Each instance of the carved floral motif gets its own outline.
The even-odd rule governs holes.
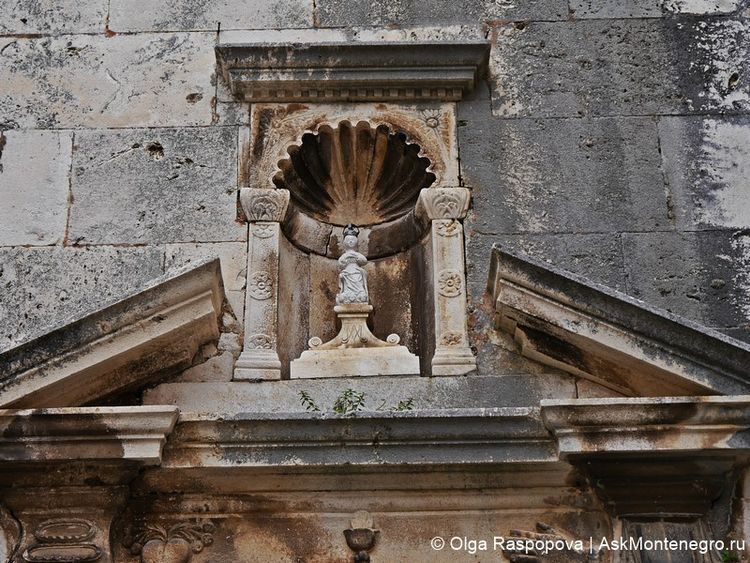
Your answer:
[[[439,220],[435,221],[435,229],[438,235],[445,237],[451,237],[457,235],[460,231],[460,224],[457,220],[453,219],[447,220]]]
[[[248,342],[249,346],[255,349],[272,349],[272,340],[270,336],[263,334],[255,334],[249,337]]]
[[[442,334],[440,341],[441,344],[447,346],[456,346],[461,345],[463,341],[463,337],[460,333],[456,332],[447,332]]]
[[[213,543],[213,533],[216,527],[209,521],[194,520],[175,523],[171,525],[165,524],[140,524],[136,529],[134,534],[124,542],[134,555],[141,554],[141,563],[186,563],[190,561],[193,554],[199,553],[207,546]]]
[[[457,188],[426,188],[421,190],[417,204],[417,213],[426,215],[429,220],[450,219],[462,219],[466,214],[468,210],[470,199],[470,191],[466,188],[455,187]]]
[[[248,278],[248,292],[251,297],[257,300],[263,300],[268,299],[272,296],[273,286],[273,278],[268,272],[258,271],[252,273]]]
[[[462,285],[462,281],[460,273],[455,270],[447,269],[441,271],[438,276],[438,289],[440,294],[447,297],[453,297],[457,296],[461,293]]]
[[[255,223],[252,228],[252,232],[253,236],[260,238],[270,238],[274,234],[275,226],[271,223]]]
[[[287,190],[277,189],[243,188],[240,194],[240,198],[244,212],[248,220],[252,222],[261,221],[265,221],[280,222],[284,217],[289,201],[290,195]]]
[[[432,129],[437,128],[440,124],[440,120],[441,114],[440,110],[436,109],[426,109],[421,112],[422,118],[426,126]]]

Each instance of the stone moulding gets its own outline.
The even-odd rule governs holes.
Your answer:
[[[539,419],[538,408],[514,408],[425,410],[392,413],[360,412],[354,417],[313,413],[256,413],[221,417],[184,413],[164,451],[163,470],[186,467],[241,468],[304,467],[432,465],[486,463],[557,462],[554,441]]]
[[[128,407],[93,407],[22,410],[8,409],[0,410],[0,426],[2,437],[0,441],[0,460],[4,463],[17,462],[62,462],[70,460],[102,461],[107,460],[128,460],[154,466],[161,461],[161,453],[168,434],[173,430],[178,418],[178,408],[166,406],[132,406]]]
[[[219,338],[219,322],[224,296],[219,261],[212,260],[186,270],[155,280],[142,290],[82,318],[66,323],[46,334],[0,354],[0,406],[18,408],[51,407],[68,407],[82,405],[171,374],[188,367],[199,347]]]
[[[750,461],[750,396],[721,397],[628,398],[571,400],[542,400],[541,405],[542,417],[547,427],[557,440],[561,458],[575,466],[595,484],[597,492],[616,517],[702,517],[731,482],[732,473]]]
[[[216,46],[216,57],[221,72],[235,98],[253,102],[319,101],[405,101],[428,100],[457,101],[474,88],[477,79],[485,72],[490,48],[488,41],[467,41],[419,42],[371,42],[292,44],[220,44]]]
[[[495,304],[497,328],[512,334],[520,346],[522,354],[540,362],[596,382],[626,396],[676,396],[722,394],[733,395],[750,394],[750,345],[572,274],[526,256],[514,253],[495,245],[492,251],[488,290]]]

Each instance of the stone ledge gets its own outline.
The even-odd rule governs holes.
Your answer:
[[[185,468],[239,468],[375,466],[456,465],[546,462],[557,462],[554,442],[538,418],[538,408],[499,408],[495,409],[444,409],[388,413],[374,412],[359,412],[354,416],[313,413],[257,413],[224,417],[217,415],[183,414],[165,449],[162,466],[166,469]]]
[[[488,289],[495,303],[497,327],[513,335],[525,356],[600,384],[626,396],[675,396],[721,394],[735,395],[750,393],[750,345],[638,300],[542,262],[494,245],[492,253]]]
[[[235,98],[253,102],[321,101],[404,101],[427,100],[457,101],[473,90],[477,79],[485,70],[489,53],[489,43],[482,40],[465,41],[421,42],[370,42],[297,44],[224,43],[216,46],[217,61],[224,78]]]
[[[76,406],[104,398],[188,367],[200,346],[219,337],[218,320],[222,310],[223,288],[218,260],[212,260],[186,270],[154,280],[144,289],[82,318],[68,321],[45,334],[0,354],[0,406],[20,408]]]
[[[176,407],[156,406],[139,407],[100,407],[21,410],[0,410],[0,460],[4,463],[128,460],[150,465],[158,464],[161,460],[162,447],[177,421],[179,411]]]
[[[750,396],[681,398],[668,398],[545,400],[541,401],[542,417],[546,425],[557,439],[561,456],[598,452],[630,452],[703,453],[714,455],[716,450],[730,450],[750,452]]]

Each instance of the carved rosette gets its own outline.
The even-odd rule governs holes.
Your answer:
[[[442,334],[440,340],[440,344],[447,346],[460,346],[463,342],[463,337],[462,333],[449,331]]]
[[[285,215],[289,204],[290,194],[288,190],[280,189],[242,188],[240,192],[240,201],[246,217],[249,222],[256,222],[260,221],[271,222],[281,222]]]
[[[214,524],[206,520],[192,520],[170,524],[164,523],[152,524],[140,522],[135,528],[130,530],[130,534],[123,543],[135,555],[141,555],[141,563],[186,563],[190,561],[193,555],[201,552],[206,547],[213,543]]]
[[[461,273],[456,270],[447,269],[441,271],[438,276],[438,289],[440,294],[446,297],[455,297],[461,294],[462,285],[463,285]]]
[[[247,288],[248,294],[253,298],[257,300],[265,300],[271,298],[273,291],[273,278],[268,272],[260,271],[255,271],[248,277]]]
[[[470,202],[470,191],[466,188],[460,188],[426,188],[421,190],[416,207],[416,213],[427,218],[428,220],[451,219],[463,219],[466,215]]]

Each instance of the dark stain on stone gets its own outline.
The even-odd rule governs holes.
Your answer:
[[[146,150],[150,157],[154,160],[162,160],[164,157],[164,149],[162,145],[158,142],[153,142],[146,145]]]
[[[191,104],[195,104],[203,98],[203,94],[201,93],[191,93],[186,96],[186,101]]]
[[[4,172],[3,171],[3,166],[2,161],[3,151],[7,143],[7,136],[6,138],[2,131],[0,131],[0,173]]]

